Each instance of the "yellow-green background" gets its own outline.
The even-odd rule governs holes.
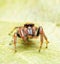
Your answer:
[[[0,64],[60,64],[60,0],[0,0]],[[31,39],[28,43],[27,45],[24,41],[23,43],[23,40],[18,38],[17,43],[17,51],[18,52],[14,53],[14,48],[12,40],[13,40],[11,35],[10,37],[8,34],[15,26],[21,26],[26,22],[33,22],[36,24],[34,25],[42,26],[46,35],[47,36],[50,43],[49,42],[48,49],[45,49],[45,42],[44,40],[44,44],[40,53],[38,52],[39,46],[39,42],[40,42],[39,38],[37,39]],[[12,45],[9,45],[9,43],[12,43]]]
[[[47,0],[0,0],[0,20],[9,21],[31,21],[29,20],[34,21],[48,21],[59,22],[60,16],[60,0],[49,0],[51,1]]]

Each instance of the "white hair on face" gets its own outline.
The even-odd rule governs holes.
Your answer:
[[[28,34],[31,34],[32,36],[32,29],[29,25],[28,30]]]
[[[31,29],[30,25],[28,28],[29,29]]]

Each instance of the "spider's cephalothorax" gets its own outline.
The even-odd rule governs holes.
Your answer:
[[[14,48],[16,52],[16,43],[17,37],[19,37],[23,39],[25,41],[29,38],[34,38],[39,36],[40,34],[40,45],[39,52],[41,50],[43,42],[43,38],[45,38],[46,42],[46,49],[48,47],[48,43],[49,43],[47,38],[44,32],[42,27],[40,26],[41,27],[36,27],[33,23],[29,23],[27,24],[27,23],[23,25],[25,26],[19,27],[15,27],[13,30],[12,32],[11,30],[11,34],[15,29],[18,29],[16,33],[15,32],[13,37],[14,41]]]

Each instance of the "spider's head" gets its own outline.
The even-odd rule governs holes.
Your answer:
[[[35,25],[32,23],[27,23],[23,25],[25,26],[23,27],[28,27],[26,28],[30,27],[33,27]]]

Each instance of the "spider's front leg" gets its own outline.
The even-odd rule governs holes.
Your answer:
[[[26,43],[27,39],[27,33],[28,35],[27,28],[25,27],[23,27],[20,32],[22,40],[23,39]]]

